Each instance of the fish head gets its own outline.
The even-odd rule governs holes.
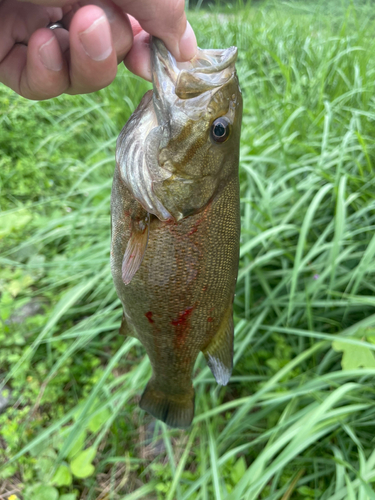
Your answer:
[[[154,182],[153,189],[159,199],[173,217],[177,220],[198,212],[204,208],[218,191],[234,176],[238,176],[239,145],[242,114],[242,97],[235,69],[235,64],[237,57],[237,48],[233,47],[223,50],[199,50],[194,59],[187,63],[177,63],[161,40],[153,38],[151,43],[153,84],[153,103],[158,125],[148,137],[153,157],[147,156],[147,163],[153,163],[153,169],[162,173],[163,179]]]
[[[162,220],[179,220],[203,210],[218,193],[231,181],[238,177],[239,147],[242,112],[242,97],[235,69],[238,48],[233,47],[223,50],[198,50],[197,55],[188,63],[177,63],[162,41],[152,36],[151,43],[151,54],[153,85],[153,92],[148,92],[121,132],[117,143],[116,156],[122,179],[133,195],[146,210]]]

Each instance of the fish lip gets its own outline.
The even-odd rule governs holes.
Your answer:
[[[172,54],[167,49],[163,41],[156,37],[151,36],[151,46],[152,72],[154,73],[158,70],[159,61],[163,64],[168,71],[170,75],[176,79],[180,71],[188,71],[191,73],[202,73],[209,74],[222,71],[237,61],[238,47],[232,46],[226,49],[203,49],[197,48],[197,54],[189,61],[182,63],[178,63]]]
[[[151,53],[153,86],[156,99],[163,106],[168,100],[172,106],[176,97],[186,99],[214,89],[223,85],[232,77],[235,70],[234,66],[237,59],[238,48],[233,46],[226,49],[197,49],[197,53],[192,60],[185,63],[178,63],[166,47],[163,41],[155,37],[151,37]],[[186,91],[187,86],[190,88]]]
[[[167,71],[170,77],[176,79],[179,71],[176,60],[168,50],[163,41],[153,36],[151,36],[150,46],[151,48],[152,74],[154,79],[157,75],[161,68]]]
[[[170,98],[175,95],[175,85],[177,81],[179,71],[175,59],[160,39],[152,36],[150,41],[151,53],[152,80],[155,99],[160,102]]]
[[[228,68],[229,66],[234,65],[237,59],[238,49],[234,45],[226,49],[206,49],[204,50],[199,48],[196,56],[191,60],[192,68],[188,71],[192,73],[210,74],[220,72]]]

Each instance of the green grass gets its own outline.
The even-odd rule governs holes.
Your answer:
[[[201,357],[195,372],[196,416],[190,432],[170,430],[140,410],[137,403],[151,371],[142,346],[133,339],[125,342],[117,334],[122,314],[109,271],[109,200],[116,136],[149,85],[121,70],[115,82],[107,89],[92,95],[59,98],[42,104],[24,101],[5,88],[0,88],[0,208],[0,377],[12,390],[13,405],[0,417],[0,498],[21,490],[25,500],[37,499],[42,487],[55,500],[87,499],[266,500],[375,500],[375,467],[375,235],[375,120],[375,15],[371,3],[332,2],[315,6],[311,3],[257,3],[252,7],[212,9],[188,13],[201,47],[239,46],[238,72],[244,97],[240,174],[242,209],[241,259],[235,306],[235,367],[228,387],[219,388]],[[38,304],[40,313],[16,324],[13,311],[30,302]]]

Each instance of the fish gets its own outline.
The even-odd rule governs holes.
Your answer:
[[[192,380],[194,365],[198,355],[202,351],[218,384],[226,386],[231,375],[233,363],[233,305],[238,268],[240,232],[239,154],[242,113],[242,96],[235,67],[237,48],[198,50],[197,54],[189,63],[178,63],[160,39],[152,37],[150,42],[153,89],[147,92],[119,135],[116,147],[116,163],[111,196],[111,270],[116,290],[123,307],[123,316],[120,331],[122,335],[135,337],[143,344],[152,366],[152,375],[140,399],[139,407],[171,427],[185,429],[191,425],[194,415],[194,390]]]

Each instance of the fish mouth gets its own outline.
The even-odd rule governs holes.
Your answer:
[[[185,63],[178,63],[168,50],[162,41],[156,37],[152,37],[151,44],[152,75],[154,91],[158,100],[169,101],[174,98],[187,99],[195,97],[205,92],[213,90],[225,84],[233,75],[235,71],[235,63],[237,59],[237,47],[231,47],[222,50],[218,49],[209,49],[205,50],[198,48],[196,56],[192,60]]]

